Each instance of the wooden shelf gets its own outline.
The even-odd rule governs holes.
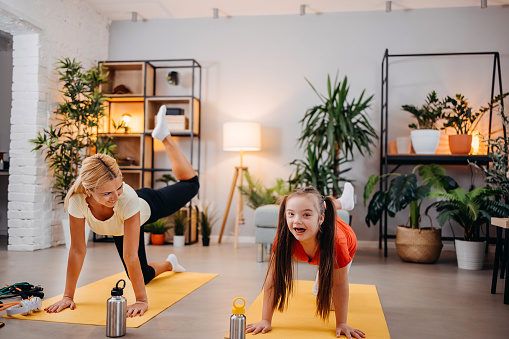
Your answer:
[[[136,96],[153,95],[154,91],[153,85],[154,69],[152,66],[143,62],[107,62],[102,64],[105,68],[102,73],[108,72],[108,83],[101,86],[101,90],[107,95],[117,97]],[[114,94],[114,90],[118,85],[123,85],[129,89],[131,93],[123,94]],[[147,71],[146,92],[144,86],[145,82],[145,66]]]
[[[171,130],[172,134],[175,132],[180,133],[189,133],[199,134],[199,117],[200,103],[197,98],[187,97],[150,97],[146,99],[146,106],[145,110],[146,114],[145,126],[147,132],[152,131],[155,126],[155,118],[161,106],[165,105],[169,108],[179,108],[183,110],[183,115],[188,118],[190,127],[192,126],[192,129],[175,131]]]
[[[488,165],[490,161],[490,157],[486,155],[388,155],[382,158],[382,163],[384,163],[387,158],[387,163],[393,165],[412,165],[433,163],[443,165],[468,165],[470,161],[471,163],[475,162],[479,165]]]

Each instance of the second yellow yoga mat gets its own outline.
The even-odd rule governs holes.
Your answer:
[[[120,278],[127,282],[123,293],[129,304],[135,303],[135,299],[131,284],[124,271],[123,272],[86,285],[77,289],[74,298],[77,306],[75,310],[67,309],[59,313],[48,314],[44,311],[36,312],[28,316],[18,315],[12,317],[19,319],[97,325],[106,325],[106,301],[111,295],[111,290]],[[193,291],[217,276],[217,274],[194,273],[190,272],[181,273],[165,272],[150,282],[146,287],[148,298],[150,305],[149,310],[141,317],[127,318],[127,327],[139,327]],[[61,295],[43,301],[44,308],[61,299]]]
[[[329,321],[325,322],[319,318],[315,317],[315,302],[316,298],[312,293],[313,281],[296,281],[295,292],[289,302],[289,306],[285,312],[281,313],[276,311],[273,317],[272,325],[273,329],[269,333],[256,335],[262,339],[277,338],[308,339],[335,338],[335,313],[331,312]],[[348,326],[362,330],[366,335],[366,339],[389,339],[390,335],[376,289],[375,285],[350,284],[350,294],[348,314]],[[261,320],[261,316],[263,300],[263,291],[255,300],[246,313],[247,323],[252,323]],[[248,334],[245,338],[250,338],[252,334]]]

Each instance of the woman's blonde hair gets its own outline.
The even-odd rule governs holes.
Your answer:
[[[82,164],[78,177],[68,192],[64,201],[64,207],[67,209],[71,196],[80,193],[85,194],[85,189],[93,190],[102,185],[116,178],[122,178],[122,174],[116,161],[113,157],[100,153],[94,155],[85,159]]]

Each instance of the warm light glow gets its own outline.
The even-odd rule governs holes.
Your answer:
[[[122,121],[123,121],[125,126],[128,126],[130,121],[131,121],[132,117],[130,114],[126,113],[122,115]]]
[[[479,131],[476,130],[471,133],[472,135],[472,153],[473,155],[477,155],[479,154],[480,140],[480,135]]]
[[[228,151],[259,151],[261,148],[261,128],[259,123],[253,122],[228,122],[223,124],[223,150]]]

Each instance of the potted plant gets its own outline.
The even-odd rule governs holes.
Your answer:
[[[365,91],[362,91],[358,99],[348,99],[349,87],[346,75],[341,83],[336,75],[333,85],[328,75],[327,88],[327,95],[321,95],[308,80],[308,82],[322,102],[308,110],[300,121],[302,128],[301,136],[298,140],[300,146],[307,145],[307,151],[305,160],[296,160],[290,163],[297,166],[291,184],[312,185],[326,195],[338,196],[341,192],[338,182],[346,179],[340,177],[348,170],[342,167],[354,159],[354,150],[358,151],[360,155],[371,154],[371,150],[378,136],[370,123],[367,113],[374,95],[365,98]]]
[[[377,183],[389,176],[394,176],[387,190],[380,190],[374,193],[368,207],[368,211],[365,220],[369,228],[371,223],[376,224],[386,212],[391,218],[406,207],[410,207],[409,224],[397,226],[396,243],[397,254],[403,261],[422,263],[433,263],[438,260],[443,246],[441,240],[441,228],[435,228],[425,229],[421,227],[421,207],[423,200],[429,196],[432,187],[447,190],[457,187],[455,180],[448,176],[444,168],[435,164],[428,165],[417,165],[410,174],[391,173],[380,176],[371,175],[364,189],[364,205],[370,197]],[[421,180],[420,184],[416,172],[417,170]]]
[[[411,134],[412,145],[417,155],[418,154],[434,154],[438,146],[440,138],[440,132],[436,124],[443,116],[443,102],[439,100],[435,91],[432,91],[427,97],[423,106],[419,108],[413,105],[403,105],[402,109],[412,114],[417,121],[417,123],[408,124],[411,129],[413,129],[410,134]]]
[[[45,151],[45,159],[52,171],[55,178],[53,188],[62,204],[68,191],[78,176],[78,171],[84,158],[95,153],[97,148],[96,141],[101,118],[105,116],[103,102],[107,99],[100,90],[100,85],[106,83],[108,74],[102,72],[101,68],[95,67],[85,71],[82,64],[73,59],[66,58],[58,61],[57,71],[60,76],[59,80],[63,83],[62,93],[64,102],[59,104],[55,112],[55,124],[50,124],[49,127],[38,133],[36,138],[29,140],[37,146],[31,151],[40,150]],[[62,221],[67,248],[70,248],[70,232],[68,218]],[[113,149],[111,143],[103,146],[107,149]],[[86,227],[87,233],[91,229]],[[88,241],[88,233],[85,237]]]
[[[437,219],[441,226],[450,220],[457,222],[464,230],[464,240],[455,239],[455,244],[458,263],[458,267],[462,269],[477,270],[482,269],[484,258],[485,241],[480,241],[480,230],[482,225],[490,221],[491,216],[498,217],[509,214],[509,206],[501,202],[490,199],[499,195],[501,191],[486,186],[473,189],[467,192],[464,188],[460,187],[446,192],[440,191],[434,191],[430,193],[430,197],[443,199],[431,204],[426,210],[426,213],[430,208],[434,207],[438,213]]]
[[[174,231],[173,245],[177,247],[181,247],[185,245],[185,229],[187,224],[189,220],[187,216],[186,210],[183,208],[175,212],[172,216],[173,225],[172,227]]]
[[[215,212],[213,214],[213,204],[206,202],[203,205],[200,200],[196,198],[196,205],[198,209],[199,214],[198,215],[198,221],[202,238],[202,242],[203,246],[209,246],[210,240],[210,236],[212,227],[216,220]]]
[[[150,232],[151,236],[151,243],[154,245],[160,245],[164,244],[165,232],[172,227],[168,225],[166,220],[163,218],[160,219],[150,224],[148,224],[144,226],[145,232]]]

